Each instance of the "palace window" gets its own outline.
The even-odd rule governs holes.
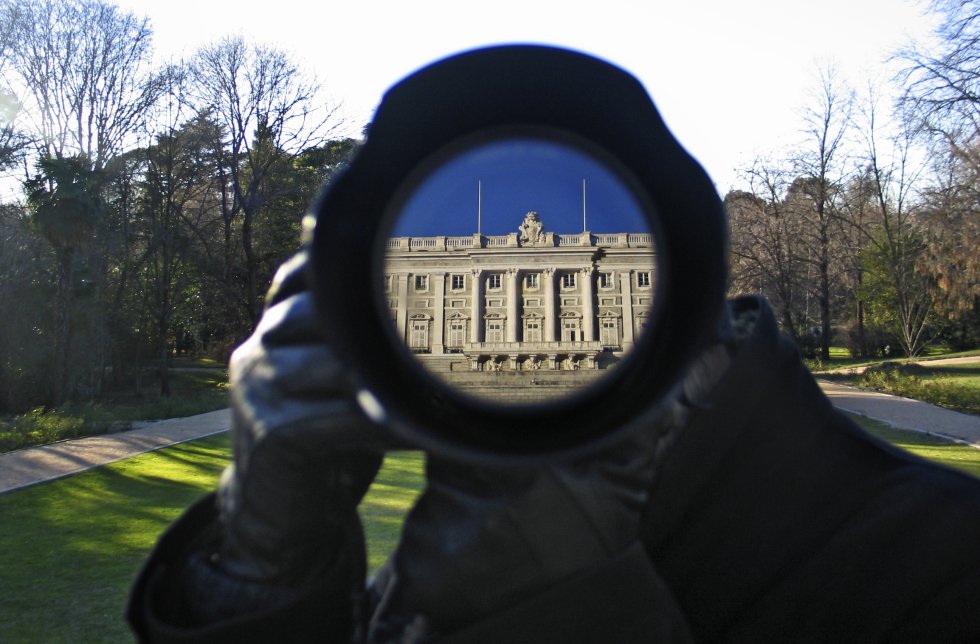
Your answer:
[[[456,320],[450,320],[448,326],[448,340],[447,347],[451,352],[455,352],[461,350],[466,340],[466,321],[461,319]]]
[[[579,321],[578,319],[567,319],[562,321],[562,342],[577,342],[581,340]]]
[[[462,290],[465,285],[464,275],[460,274],[453,274],[451,277],[451,288],[454,290]]]
[[[415,291],[423,292],[428,290],[428,275],[416,275],[414,281]]]
[[[428,320],[412,320],[411,324],[409,344],[412,351],[416,353],[427,353],[429,350],[429,334],[428,332],[429,324]]]
[[[599,273],[599,284],[600,288],[612,288],[614,283],[612,273]]]
[[[646,271],[641,271],[636,273],[637,282],[637,286],[641,288],[645,287],[649,287],[651,283],[650,278],[650,272]]]
[[[525,321],[524,336],[524,342],[541,342],[542,338],[541,329],[541,322],[537,319],[528,319]]]
[[[576,284],[576,273],[564,273],[561,278],[561,287],[564,289],[571,289],[575,288]]]
[[[615,319],[604,319],[601,321],[600,334],[600,342],[603,347],[620,347],[618,321]]]
[[[491,319],[493,320],[487,320],[486,327],[486,342],[491,343],[500,343],[504,341],[503,328],[503,320]]]
[[[539,274],[535,273],[528,273],[525,277],[525,287],[528,289],[537,289],[539,286]]]
[[[494,273],[487,276],[487,288],[491,290],[501,289],[501,274]]]

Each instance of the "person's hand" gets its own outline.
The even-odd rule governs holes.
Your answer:
[[[379,575],[372,592],[380,604],[371,625],[370,642],[400,641],[408,634],[411,641],[463,633],[463,641],[472,636],[471,626],[546,597],[562,596],[558,612],[579,610],[568,595],[548,594],[551,589],[580,580],[588,587],[597,568],[623,575],[622,588],[635,590],[642,614],[633,614],[623,623],[615,623],[601,603],[619,601],[607,597],[608,589],[592,588],[584,592],[586,610],[595,610],[600,628],[621,629],[603,631],[606,641],[647,641],[652,634],[660,641],[688,641],[687,624],[638,543],[640,518],[656,468],[667,455],[673,439],[684,427],[691,411],[707,401],[712,387],[728,364],[728,348],[721,342],[702,354],[668,403],[650,412],[645,428],[614,447],[577,461],[533,466],[476,466],[429,457],[425,492],[407,517],[396,553]],[[553,641],[589,641],[597,634],[570,626],[564,633],[549,629],[584,623],[565,614],[535,616],[530,622],[545,631],[524,634]]]
[[[223,476],[218,489],[221,536],[218,550],[191,563],[184,591],[200,622],[211,622],[287,603],[315,589],[334,584],[339,595],[350,595],[350,585],[362,583],[363,538],[355,509],[379,469],[385,440],[384,432],[369,421],[356,406],[342,366],[321,337],[320,321],[304,279],[305,255],[301,255],[280,269],[270,293],[268,306],[254,334],[234,352],[230,365],[230,382],[234,460]]]

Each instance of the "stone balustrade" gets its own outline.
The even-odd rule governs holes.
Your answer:
[[[596,341],[523,341],[519,342],[473,342],[464,344],[461,348],[463,353],[471,354],[501,354],[518,353],[522,354],[571,353],[594,353],[602,350],[601,342]]]
[[[523,246],[516,232],[505,235],[495,236],[476,235],[468,236],[400,237],[388,238],[386,245],[388,251],[405,252],[462,251],[489,248],[514,248]],[[541,241],[532,246],[536,248],[561,247],[653,248],[653,235],[645,233],[584,233],[566,234],[544,233]]]

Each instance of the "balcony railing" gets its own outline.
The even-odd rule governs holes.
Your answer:
[[[523,246],[516,232],[507,235],[493,236],[478,235],[466,236],[396,237],[387,240],[386,246],[389,251],[404,252],[462,251],[486,248],[515,248]],[[543,241],[529,246],[534,248],[563,247],[649,248],[653,248],[653,235],[646,233],[595,233],[585,232],[573,234],[544,233]]]
[[[529,353],[533,354],[540,353],[598,352],[602,350],[602,344],[597,341],[533,341],[529,342],[484,342],[468,343],[463,346],[463,352],[470,354],[478,353],[497,354],[505,354],[516,353],[525,354]]]

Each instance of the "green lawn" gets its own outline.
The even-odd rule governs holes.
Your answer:
[[[848,350],[844,347],[830,347],[830,361],[826,362],[815,360],[809,360],[805,361],[814,373],[852,367],[872,366],[884,362],[894,362],[903,363],[913,361],[927,361],[937,359],[980,356],[980,349],[975,349],[956,352],[950,352],[946,347],[927,346],[922,355],[915,358],[910,358],[895,356],[884,358],[852,358]]]
[[[397,543],[402,521],[406,512],[411,508],[424,485],[424,455],[420,452],[400,452],[388,454],[383,467],[360,506],[361,516],[367,542],[369,574],[382,565]]]
[[[879,391],[922,401],[971,414],[980,414],[980,362],[969,364],[931,365],[928,361],[920,364],[887,364],[872,367],[860,374],[845,373],[819,374],[819,378],[852,385],[865,389]]]
[[[118,642],[132,639],[121,615],[130,585],[157,536],[193,501],[213,489],[230,456],[229,435],[221,435],[138,456],[75,476],[0,496],[0,643],[27,642]],[[411,506],[423,483],[423,456],[418,452],[390,454],[375,484],[362,504],[372,570],[382,563],[396,543],[403,513]]]
[[[156,537],[192,502],[213,488],[230,455],[228,435],[221,435],[136,457],[68,478],[0,496],[0,642],[123,642],[132,640],[121,615],[129,587]],[[415,452],[391,453],[361,507],[368,542],[369,564],[375,570],[396,544],[404,512],[412,505],[424,482],[422,454]],[[879,423],[858,418],[867,429],[910,450],[980,476],[980,451],[913,433],[889,429]]]
[[[158,534],[193,501],[212,489],[229,455],[229,439],[225,434],[136,457],[60,480],[0,496],[0,642],[118,642],[132,639],[121,617],[130,584]]]
[[[933,366],[926,362],[918,366],[925,371],[924,379],[933,379],[946,378],[958,384],[980,390],[980,363],[966,364],[954,364]]]
[[[876,420],[853,414],[849,414],[864,430],[888,442],[928,459],[953,468],[959,469],[974,475],[980,478],[980,449],[975,448],[918,432],[896,429]]]

